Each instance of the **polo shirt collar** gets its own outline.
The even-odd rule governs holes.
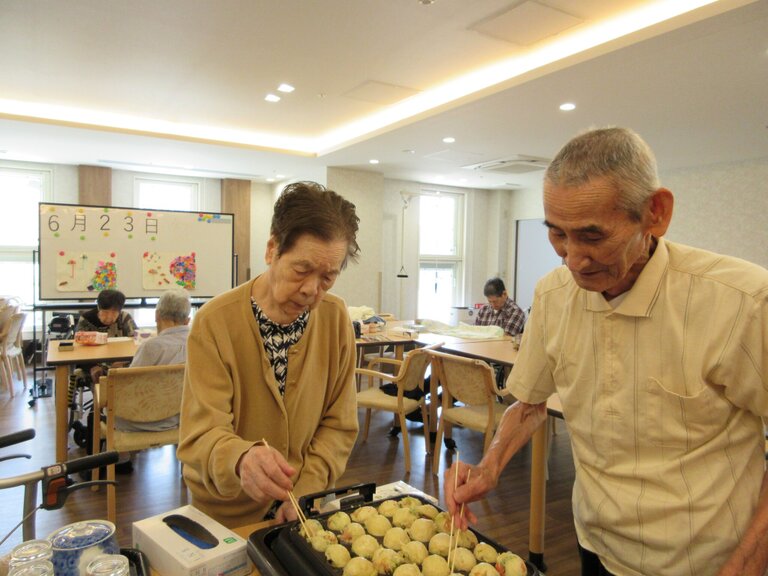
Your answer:
[[[669,254],[664,238],[658,238],[658,242],[654,253],[621,303],[614,310],[601,293],[582,290],[585,294],[585,308],[590,311],[614,313],[629,316],[649,317],[659,294],[662,281],[669,263]]]

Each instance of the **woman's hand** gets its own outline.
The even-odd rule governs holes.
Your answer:
[[[296,473],[280,453],[266,445],[257,445],[252,447],[243,455],[238,463],[238,472],[242,489],[254,500],[261,503],[272,500],[288,501],[288,492],[294,488],[291,479]]]

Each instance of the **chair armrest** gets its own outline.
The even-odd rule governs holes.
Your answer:
[[[364,375],[375,378],[392,382],[395,382],[397,377],[396,375],[389,374],[368,369],[362,368],[355,368],[355,374]]]
[[[387,364],[395,366],[401,366],[403,361],[398,359],[389,358],[383,357],[377,357],[372,359],[368,363],[368,369],[372,369],[372,366],[376,364]]]

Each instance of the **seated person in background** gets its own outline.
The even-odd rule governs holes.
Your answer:
[[[296,497],[331,488],[344,471],[358,433],[355,378],[356,347],[352,323],[343,299],[328,293],[349,260],[355,260],[359,251],[356,239],[359,221],[352,203],[315,182],[298,182],[288,185],[275,204],[265,255],[266,269],[261,275],[209,301],[197,312],[190,332],[177,453],[194,506],[228,527],[241,526],[274,516],[279,521],[297,519],[287,492],[293,491]]]
[[[137,329],[136,323],[130,314],[122,310],[126,299],[122,292],[110,289],[100,291],[97,298],[97,307],[81,314],[76,327],[76,332],[83,331],[94,331],[107,333],[108,337],[133,337]],[[99,364],[88,367],[93,382],[98,382],[99,378],[107,372],[108,366]],[[126,365],[123,363],[113,363],[114,367]]]
[[[484,294],[489,303],[481,308],[475,319],[475,325],[486,326],[496,325],[502,328],[506,335],[513,336],[522,333],[526,319],[523,310],[508,296],[503,279],[495,277],[488,280],[484,286]]]
[[[76,327],[76,331],[89,331],[106,332],[109,337],[133,337],[137,327],[131,315],[123,310],[126,298],[122,292],[110,289],[104,289],[97,296],[97,308],[85,312],[81,314]]]
[[[160,297],[155,312],[158,335],[141,344],[130,365],[132,367],[153,366],[186,363],[186,354],[187,339],[189,332],[189,316],[191,307],[190,298],[188,292],[182,289],[173,289],[166,292]],[[178,427],[179,415],[156,422],[144,422],[138,423],[117,418],[116,427],[121,430],[132,431],[160,431]]]
[[[172,289],[163,293],[158,301],[155,313],[155,317],[157,328],[157,336],[146,341],[139,348],[130,365],[131,367],[176,364],[184,363],[186,359],[186,347],[189,330],[189,316],[191,308],[190,297],[187,291],[182,289]]]

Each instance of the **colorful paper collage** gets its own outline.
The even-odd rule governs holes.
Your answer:
[[[117,257],[115,252],[86,252],[64,251],[57,252],[56,267],[56,290],[61,292],[99,291],[105,289],[116,289],[118,277]]]
[[[196,285],[196,256],[194,252],[188,255],[181,255],[177,253],[148,251],[143,253],[142,262],[142,285],[145,290],[161,290],[173,287],[181,287],[188,290],[194,290]]]

